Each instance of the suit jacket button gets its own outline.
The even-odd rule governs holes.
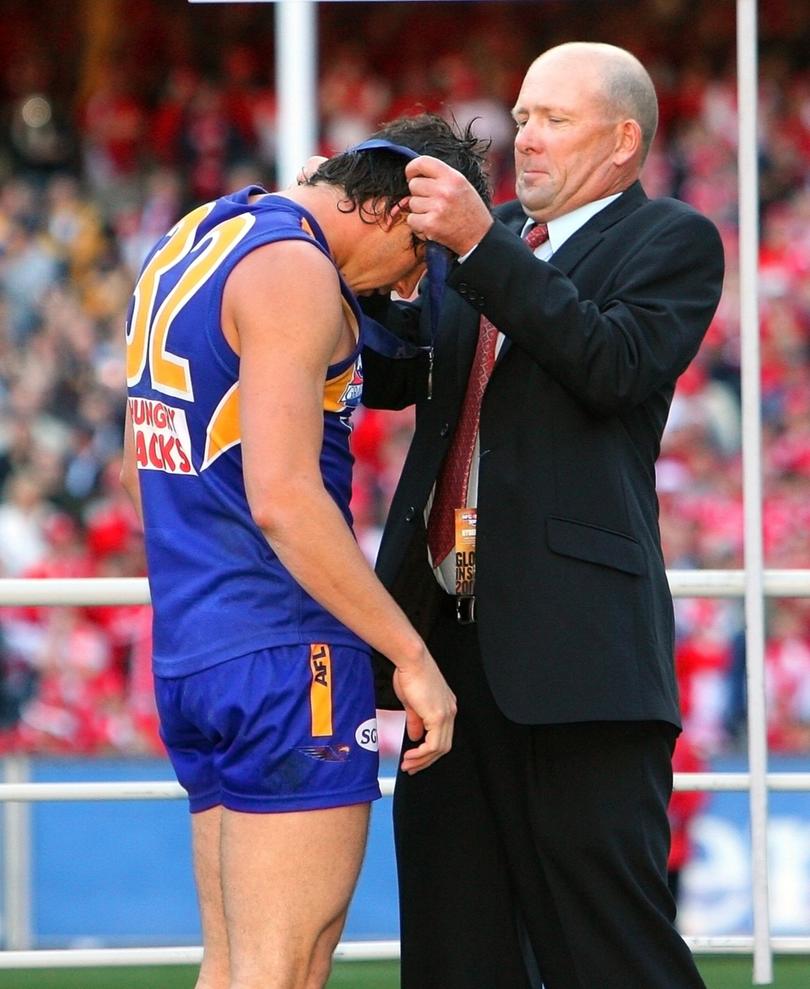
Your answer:
[[[460,283],[458,286],[458,291],[463,297],[467,297],[468,293],[468,285],[465,283]]]
[[[416,518],[417,513],[415,506],[410,506],[406,512],[404,517],[404,521],[408,523],[412,523]]]
[[[449,423],[446,422],[442,424],[440,431],[440,436],[443,438],[447,438],[450,433],[450,428]]]

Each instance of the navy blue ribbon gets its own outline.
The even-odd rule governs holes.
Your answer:
[[[428,300],[431,331],[431,352],[435,343],[440,310],[452,257],[452,253],[444,246],[432,241],[426,241],[426,265],[428,280]],[[346,154],[367,150],[387,150],[401,155],[410,160],[420,157],[421,153],[407,147],[379,138],[373,138],[348,148]],[[392,354],[387,347],[382,353],[386,356],[408,356],[400,350],[398,354]],[[382,343],[380,334],[376,331],[374,335],[378,343]],[[378,330],[382,328],[377,324]]]

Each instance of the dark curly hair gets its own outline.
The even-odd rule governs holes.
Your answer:
[[[357,209],[373,223],[381,209],[386,216],[396,204],[410,194],[404,171],[409,159],[394,151],[383,149],[366,149],[359,151],[347,151],[336,155],[324,162],[307,181],[310,186],[322,183],[340,186],[347,194],[339,207],[348,213]],[[385,124],[369,137],[383,139],[442,160],[465,176],[489,207],[491,199],[490,188],[485,166],[485,155],[490,143],[476,137],[472,130],[472,122],[462,129],[434,113],[424,113],[414,116],[403,116]]]

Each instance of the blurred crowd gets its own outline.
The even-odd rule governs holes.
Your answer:
[[[3,72],[0,112],[6,136],[0,154],[0,577],[141,576],[145,570],[138,523],[118,484],[125,387],[123,325],[132,285],[146,251],[187,207],[255,181],[274,188],[276,137],[272,4],[198,7],[157,0],[86,0],[69,11],[56,0],[36,5],[7,0],[0,37]],[[734,4],[695,6],[686,0],[649,0],[645,3],[550,0],[546,3],[319,4],[319,149],[324,154],[342,149],[400,113],[424,107],[448,114],[491,138],[490,171],[496,202],[512,197],[510,106],[530,57],[556,41],[583,38],[619,43],[641,56],[654,76],[661,101],[661,127],[643,177],[648,192],[687,199],[716,222],[726,244],[728,270],[723,300],[697,359],[679,383],[659,462],[661,522],[667,566],[673,569],[741,568],[744,563],[737,243],[737,119]],[[761,220],[760,266],[765,557],[769,568],[807,568],[810,562],[810,77],[806,61],[808,26],[787,0],[762,0],[759,105]],[[0,752],[159,752],[151,697],[148,606],[78,608],[7,606],[0,609]],[[738,748],[745,734],[745,648],[741,602],[731,599],[677,599],[677,655],[687,742],[697,760]],[[802,598],[768,600],[767,673],[769,740],[772,752],[810,752],[810,607]],[[353,506],[359,540],[371,559],[412,428],[410,413],[363,412],[353,435],[357,469]]]

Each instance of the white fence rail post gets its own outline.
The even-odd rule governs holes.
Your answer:
[[[3,930],[5,947],[23,951],[33,946],[31,920],[31,851],[30,804],[24,799],[9,799],[5,804],[3,812]],[[4,785],[11,788],[26,785],[30,775],[29,759],[24,756],[9,756],[4,759]]]

